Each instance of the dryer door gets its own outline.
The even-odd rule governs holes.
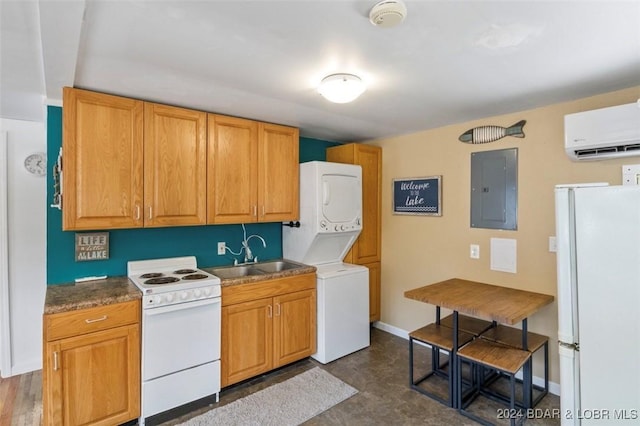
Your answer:
[[[326,174],[322,176],[322,195],[322,215],[329,223],[336,224],[352,223],[357,221],[361,217],[362,211],[362,186],[360,178],[353,176],[337,174]]]

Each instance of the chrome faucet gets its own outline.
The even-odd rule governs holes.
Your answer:
[[[245,226],[246,225],[242,224],[244,238],[241,244],[245,252],[244,263],[248,263],[252,261],[257,262],[258,260],[256,256],[255,258],[249,246],[249,242],[251,238],[257,238],[261,240],[264,248],[267,246],[266,242],[260,235],[254,234],[247,237],[246,232]]]

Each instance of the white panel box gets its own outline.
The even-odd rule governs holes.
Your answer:
[[[515,239],[491,238],[490,241],[490,258],[491,256],[490,265],[491,270],[513,273],[517,273],[517,242]]]

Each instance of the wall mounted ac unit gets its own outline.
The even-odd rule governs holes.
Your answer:
[[[573,160],[599,160],[631,156],[640,156],[640,100],[636,103],[628,104],[588,111],[565,115],[564,119],[565,131],[565,149],[568,156]]]

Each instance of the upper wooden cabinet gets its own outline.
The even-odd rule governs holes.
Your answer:
[[[143,102],[125,98],[64,87],[63,94],[64,109],[63,118],[63,230],[85,229],[132,228],[142,226],[143,176]]]
[[[208,179],[208,223],[234,223],[271,222],[297,220],[299,216],[299,136],[298,129],[289,127],[224,116],[209,114],[208,121],[209,170]]]
[[[207,166],[206,113],[187,109],[151,103],[144,103],[144,227],[195,225],[206,224],[206,192]]]
[[[206,224],[206,113],[71,88],[64,88],[63,171],[63,230],[126,228],[193,225]]]
[[[256,167],[258,159],[258,123],[252,120],[209,114],[208,123],[208,223],[247,223],[256,221],[258,168]]]
[[[266,222],[297,220],[299,215],[299,132],[295,128],[218,115],[67,87],[63,90],[63,230],[82,230]]]
[[[328,148],[326,153],[327,161],[360,165],[362,169],[363,211],[363,229],[348,255],[350,262],[360,264],[379,262],[381,258],[381,204],[382,150],[378,147],[353,143]]]

